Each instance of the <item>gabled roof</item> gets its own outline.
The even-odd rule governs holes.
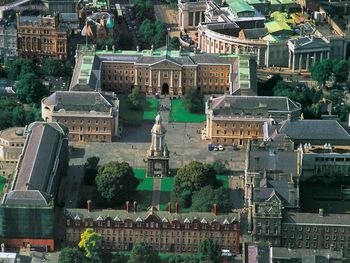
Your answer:
[[[285,22],[277,21],[273,21],[265,23],[265,27],[266,27],[269,33],[274,33],[282,31],[292,31],[290,26]]]
[[[305,36],[303,37],[296,38],[294,39],[290,39],[289,42],[294,46],[294,50],[313,49],[317,49],[322,48],[320,49],[330,48],[330,45],[321,39],[322,38]]]
[[[5,195],[3,202],[4,204],[9,205],[17,205],[36,206],[46,206],[50,203],[51,199],[51,196],[37,190],[14,190],[16,191],[11,191]]]
[[[337,140],[350,141],[350,136],[348,132],[342,127],[338,121],[334,120],[294,120],[292,121],[288,120],[283,122],[281,127],[278,132],[285,134],[293,140],[311,140],[309,141],[318,140],[327,140],[332,141]]]

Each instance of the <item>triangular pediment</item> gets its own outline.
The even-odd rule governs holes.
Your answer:
[[[164,69],[175,68],[177,68],[181,67],[183,66],[172,59],[168,57],[165,58],[150,65],[153,67],[162,68]]]
[[[281,203],[281,200],[278,196],[275,191],[273,191],[267,201],[269,202],[276,203]]]
[[[328,44],[324,42],[320,39],[311,39],[308,41],[306,41],[302,43],[298,43],[297,40],[294,47],[294,50],[300,50],[325,49],[329,48],[329,44]]]

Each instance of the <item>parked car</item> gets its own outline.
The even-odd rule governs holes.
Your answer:
[[[223,151],[225,148],[224,149],[223,145],[218,145],[218,149],[219,151]]]
[[[213,149],[214,151],[218,151],[218,147],[216,146],[214,146]]]
[[[208,151],[213,151],[214,150],[214,146],[212,144],[208,144]]]

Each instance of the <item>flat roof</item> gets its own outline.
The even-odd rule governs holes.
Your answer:
[[[237,13],[246,12],[254,12],[255,14],[255,10],[254,7],[253,7],[246,2],[241,0],[226,0],[227,5],[228,4],[232,11],[233,11]]]
[[[25,141],[26,136],[23,136],[24,132],[24,127],[11,127],[13,128],[9,128],[2,131],[0,131],[0,138],[10,141],[21,142]],[[17,131],[17,135],[16,133]]]

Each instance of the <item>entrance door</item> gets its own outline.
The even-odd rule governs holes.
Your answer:
[[[166,83],[165,83],[162,85],[162,89],[161,93],[164,94],[169,94],[169,85]]]

